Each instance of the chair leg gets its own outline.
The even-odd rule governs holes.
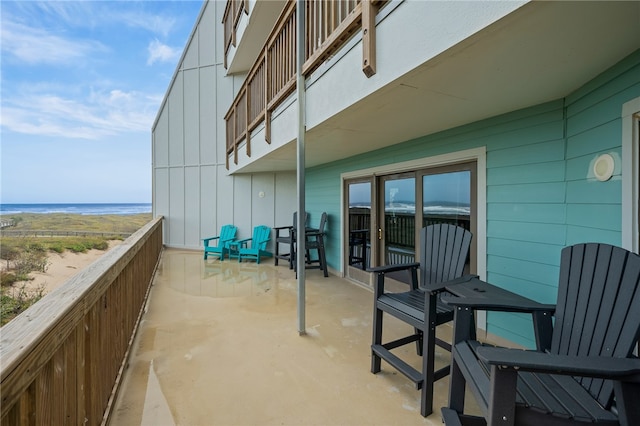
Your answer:
[[[461,414],[464,412],[464,406],[466,381],[462,372],[458,364],[455,348],[456,344],[470,338],[470,336],[475,336],[475,323],[473,320],[473,315],[470,311],[462,309],[456,309],[454,312],[454,329],[453,333],[451,357],[449,395],[449,401],[448,408],[452,409]]]
[[[377,301],[380,296],[381,297],[384,291],[384,284],[385,274],[379,272],[374,283],[374,306],[373,313],[372,336],[372,343],[371,372],[375,374],[381,371],[381,358],[373,352],[373,345],[382,345],[383,312],[383,311],[377,307]]]
[[[383,311],[374,307],[373,330],[372,341],[372,345],[380,345],[382,342],[382,333],[383,315]],[[381,371],[381,358],[372,351],[371,356],[371,372],[375,374]]]
[[[421,393],[421,414],[425,417],[429,415],[433,412],[433,393],[435,377],[435,339],[436,327],[435,323],[436,311],[436,296],[428,295],[425,305],[425,316],[424,318],[426,330],[422,333],[422,340],[423,344],[422,351],[422,361],[423,381]]]
[[[319,245],[318,252],[320,264],[321,269],[322,268],[324,275],[324,277],[328,277],[328,271],[326,261],[326,257],[324,243],[323,238],[321,235],[319,238]]]

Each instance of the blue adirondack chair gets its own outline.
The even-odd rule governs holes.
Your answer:
[[[206,260],[209,255],[217,255],[223,262],[225,249],[227,248],[229,243],[235,240],[237,229],[234,225],[223,225],[220,231],[220,235],[203,239],[204,247],[204,259]],[[217,245],[212,245],[212,241],[217,242]]]
[[[238,257],[239,262],[241,262],[243,258],[248,259],[255,259],[256,263],[260,263],[260,257],[272,257],[272,254],[266,250],[267,244],[270,239],[271,232],[271,228],[267,226],[262,225],[260,226],[256,226],[253,231],[253,237],[235,242],[231,247],[230,257]],[[236,250],[233,249],[235,245]]]

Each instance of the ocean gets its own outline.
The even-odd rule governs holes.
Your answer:
[[[86,215],[127,215],[143,213],[152,213],[152,203],[56,203],[54,204],[0,204],[0,215],[7,215],[23,213],[37,213],[41,214],[58,213],[62,213]]]

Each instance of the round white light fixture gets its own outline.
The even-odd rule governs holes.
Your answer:
[[[614,171],[615,165],[614,158],[609,154],[603,154],[597,157],[593,165],[593,171],[596,178],[600,181],[605,181],[609,180],[612,176]]]

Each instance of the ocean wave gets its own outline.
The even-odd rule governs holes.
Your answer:
[[[152,203],[74,203],[43,204],[0,204],[0,215],[5,215],[31,213],[44,214],[61,213],[87,215],[125,215],[145,213],[152,213]]]

